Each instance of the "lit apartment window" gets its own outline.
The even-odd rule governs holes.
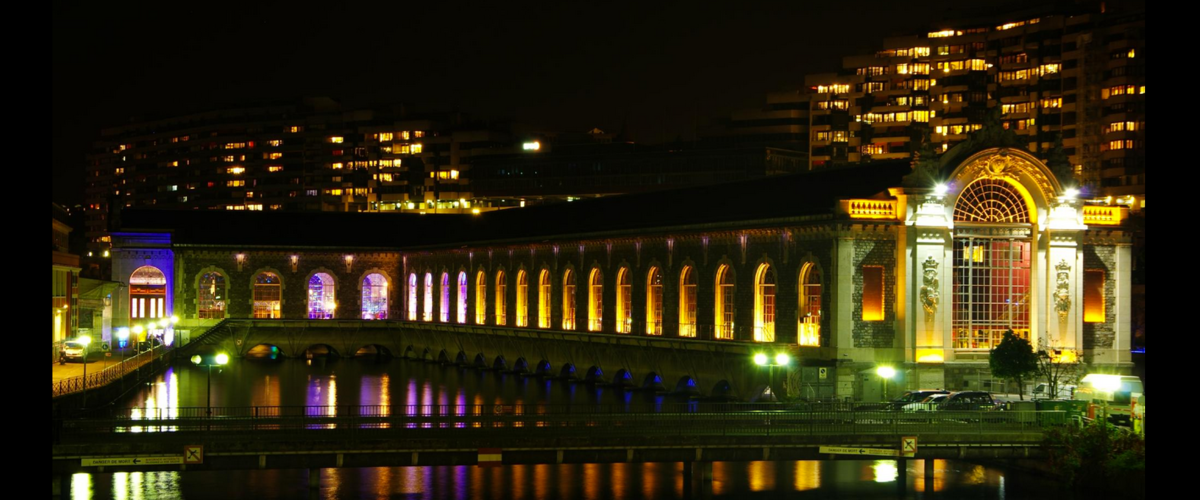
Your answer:
[[[522,269],[518,271],[516,289],[516,317],[515,321],[517,327],[528,327],[528,295],[527,273]]]
[[[274,139],[276,140],[270,140],[268,141],[268,145],[272,147],[279,147],[281,146],[283,141],[278,139]]]
[[[378,134],[378,140],[381,142],[388,142],[393,140],[394,136],[393,132],[382,132]]]
[[[467,320],[468,298],[468,280],[466,272],[460,272],[457,281],[458,286],[457,305],[457,312],[456,319],[459,324],[465,324]]]
[[[416,143],[411,145],[411,153],[414,154],[418,154],[422,153],[423,147],[421,143]]]
[[[822,287],[820,273],[810,262],[803,267],[800,278],[800,294],[798,336],[798,344],[804,346],[820,346],[819,332],[820,326]]]
[[[506,325],[507,316],[506,301],[506,273],[502,270],[497,272],[495,285],[496,289],[495,304],[495,324],[501,326]]]
[[[336,144],[340,144],[344,142],[344,138],[340,136],[331,136],[329,140],[331,144],[332,143]]]
[[[632,324],[631,310],[632,308],[632,290],[630,274],[628,268],[623,267],[618,270],[617,281],[616,327],[617,333],[630,333]]]
[[[767,264],[761,264],[756,272],[755,285],[755,296],[754,339],[759,342],[774,342],[775,336],[775,278],[774,273]]]
[[[270,272],[264,272],[256,275],[253,293],[253,317],[263,319],[277,319],[281,317],[281,281],[278,275]]]

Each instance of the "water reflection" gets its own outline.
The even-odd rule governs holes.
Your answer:
[[[488,468],[468,466],[343,469],[322,469],[321,488],[313,496],[324,499],[391,498],[465,499],[491,498],[516,500],[550,498],[617,499],[626,500],[683,498],[682,467],[679,463],[523,465]],[[713,463],[713,499],[761,498],[931,498],[914,480],[903,492],[897,491],[898,464],[891,460],[867,461],[828,461]],[[306,470],[258,470],[221,472],[162,472],[95,474],[76,474],[70,477],[70,499],[154,500],[172,498],[302,498],[308,495]],[[1072,497],[1042,478],[1024,476],[955,461],[937,461],[947,468],[938,470],[939,477],[945,477],[947,486],[932,498],[1047,499],[1066,500]],[[885,481],[821,482],[821,477],[860,477],[865,474]],[[922,474],[923,462],[911,459],[909,473],[915,478]],[[986,480],[977,483],[980,472]]]

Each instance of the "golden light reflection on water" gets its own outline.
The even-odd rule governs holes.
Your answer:
[[[871,466],[874,475],[873,480],[878,483],[889,482],[893,482],[897,480],[900,472],[897,466],[896,460],[876,460]]]
[[[92,498],[92,478],[90,474],[84,473],[76,473],[71,476],[70,487],[70,494],[72,499],[86,500]]]
[[[980,465],[976,465],[968,468],[962,475],[962,482],[966,484],[975,485],[981,485],[987,483],[987,469]]]
[[[549,474],[551,465],[545,464],[542,464],[533,466],[533,481],[535,498],[547,498],[548,488],[550,486],[549,479]]]
[[[583,477],[581,483],[584,487],[584,499],[591,500],[598,498],[605,486],[601,476],[601,464],[583,464]]]
[[[775,462],[755,461],[749,463],[748,470],[748,478],[751,491],[771,491],[775,490]]]
[[[644,498],[653,498],[657,493],[659,475],[663,473],[664,464],[656,463],[647,463],[643,465],[641,478],[642,480],[642,494]]]
[[[712,488],[714,495],[722,495],[727,493],[728,486],[725,479],[730,477],[733,470],[732,464],[724,462],[715,462],[712,464],[713,470],[713,475]],[[689,467],[692,465],[685,462],[684,467]]]
[[[821,485],[821,462],[817,461],[799,461],[794,464],[794,482],[793,486],[796,491],[803,491],[819,489]]]

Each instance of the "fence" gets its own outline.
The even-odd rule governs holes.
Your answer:
[[[51,382],[53,397],[58,397],[64,395],[98,388],[119,380],[129,374],[138,370],[143,366],[152,362],[167,351],[163,346],[156,346],[148,350],[139,353],[116,364],[95,372]]]

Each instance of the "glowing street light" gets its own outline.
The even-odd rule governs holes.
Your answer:
[[[198,366],[207,366],[206,406],[206,415],[211,418],[211,370],[214,365],[223,366],[227,364],[229,359],[227,354],[222,352],[214,355],[193,355],[190,359],[192,363]]]
[[[789,365],[791,360],[789,354],[782,352],[776,354],[773,359],[773,364],[771,358],[766,353],[758,352],[753,357],[754,363],[759,366],[767,366],[769,370],[769,377],[767,389],[774,397],[773,386],[773,372],[775,367],[780,366],[785,366]]]
[[[887,381],[895,377],[896,373],[895,369],[890,366],[885,365],[877,367],[876,374],[883,380],[883,400],[887,401]]]

